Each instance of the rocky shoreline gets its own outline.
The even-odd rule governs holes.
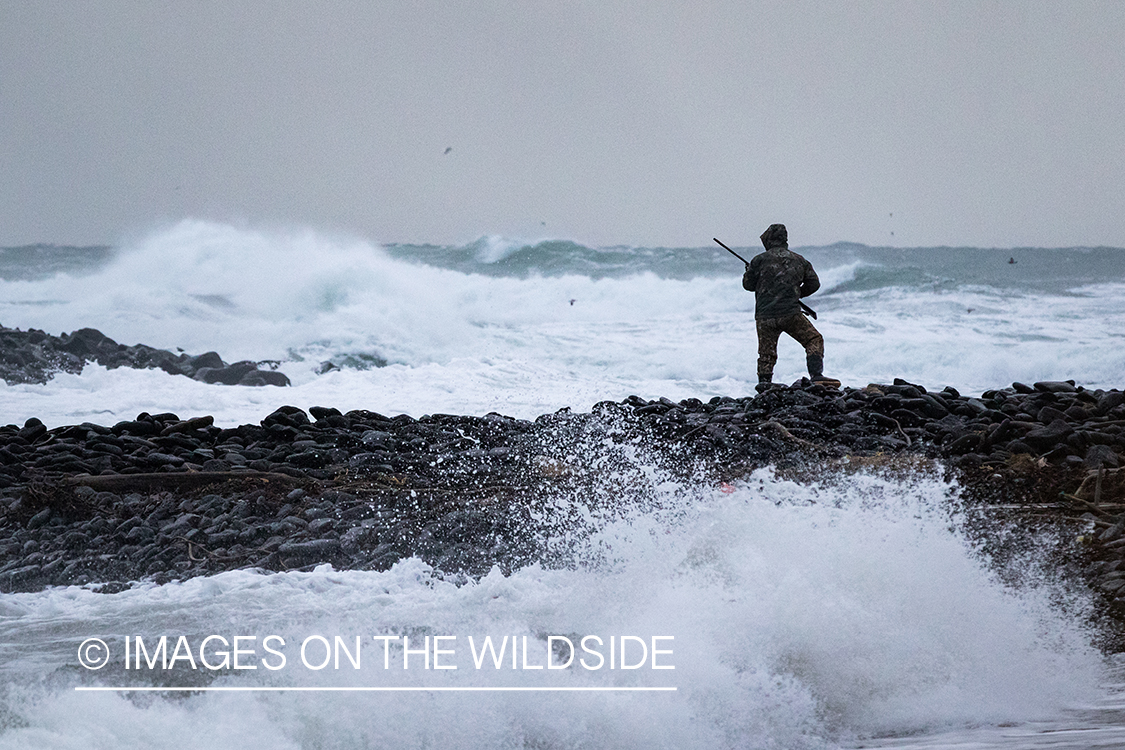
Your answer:
[[[32,591],[55,585],[103,584],[100,590],[113,591],[142,580],[161,582],[241,568],[281,571],[329,563],[338,568],[385,569],[404,557],[417,556],[447,574],[472,576],[560,559],[566,544],[621,506],[657,502],[670,481],[685,489],[735,481],[768,464],[807,478],[856,469],[945,472],[958,479],[962,502],[997,516],[1012,515],[1027,529],[1040,522],[1064,526],[1072,543],[1064,555],[1119,615],[1125,608],[1125,392],[1084,389],[1071,381],[1013,385],[969,398],[948,387],[935,393],[905,381],[834,390],[804,380],[745,398],[626,400],[599,403],[588,413],[559,412],[526,421],[503,416],[385,416],[374,412],[283,406],[257,424],[220,429],[209,416],[182,419],[173,413],[146,415],[108,426],[86,423],[49,429],[37,419],[0,428],[0,592]]]
[[[59,372],[80,374],[88,362],[95,362],[109,369],[128,367],[139,369],[160,369],[170,374],[186,376],[210,384],[261,386],[267,385],[286,386],[290,384],[288,377],[275,370],[278,363],[244,361],[228,364],[215,352],[193,355],[172,352],[141,344],[130,346],[118,343],[95,329],[85,328],[55,336],[38,329],[23,331],[0,326],[0,378],[10,385],[28,383],[45,383]]]

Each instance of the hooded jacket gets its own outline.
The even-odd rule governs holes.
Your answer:
[[[784,225],[773,224],[760,236],[766,251],[753,257],[744,272],[743,285],[746,290],[754,292],[756,296],[755,319],[786,317],[802,313],[798,299],[811,295],[820,288],[820,282],[810,262],[802,256],[789,250],[787,243],[787,232]]]

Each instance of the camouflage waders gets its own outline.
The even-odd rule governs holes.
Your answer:
[[[810,376],[814,380],[823,376],[823,365],[824,343],[822,336],[808,319],[802,313],[778,318],[761,318],[756,320],[759,356],[757,366],[759,383],[768,383],[772,381],[772,373],[777,360],[777,347],[779,338],[782,333],[787,333],[804,347]]]

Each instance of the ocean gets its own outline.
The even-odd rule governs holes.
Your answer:
[[[386,571],[235,572],[108,593],[75,587],[0,596],[0,748],[398,748],[822,748],[855,747],[1077,748],[1125,746],[1125,662],[1095,650],[1091,599],[1082,586],[1050,569],[1034,543],[1003,576],[966,530],[957,487],[935,471],[898,475],[860,472],[801,481],[766,467],[731,485],[692,484],[666,477],[643,445],[628,456],[646,479],[635,491],[606,476],[621,510],[565,544],[551,563],[475,580],[440,577],[416,559]],[[386,244],[301,228],[258,229],[187,220],[101,248],[35,247],[0,249],[0,324],[56,334],[92,326],[119,342],[274,363],[294,384],[287,388],[207,385],[163,372],[86,366],[81,375],[58,374],[45,385],[0,385],[0,421],[112,424],[146,412],[213,416],[219,426],[255,423],[283,404],[413,415],[499,413],[523,419],[634,395],[674,399],[751,395],[756,381],[753,295],[741,289],[742,264],[705,236],[692,248],[588,247],[570,240],[487,237],[463,246]],[[1019,382],[1071,379],[1091,389],[1125,386],[1125,250],[1113,248],[881,248],[841,243],[797,250],[813,262],[823,285],[808,301],[826,341],[825,372],[852,387],[902,378],[935,390],[948,385],[970,394]],[[774,381],[793,382],[805,373],[801,347],[783,338]],[[79,645],[100,638],[113,657],[102,670],[82,667]],[[126,669],[124,648],[140,637],[148,650]],[[106,687],[181,687],[179,692],[75,690]],[[752,238],[719,237],[749,259]],[[481,650],[486,637],[506,651],[495,662]],[[210,669],[202,661],[238,660],[243,666]]]

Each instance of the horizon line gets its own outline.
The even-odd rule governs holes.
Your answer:
[[[214,686],[195,687],[173,686],[166,687],[152,686],[124,687],[89,686],[74,687],[74,692],[283,692],[670,692],[677,691],[678,687],[540,687],[536,686],[520,687],[509,686],[491,687],[454,687],[450,686],[432,687],[404,686],[400,687],[384,686],[370,686],[348,687],[339,686],[315,687],[281,686]]]

